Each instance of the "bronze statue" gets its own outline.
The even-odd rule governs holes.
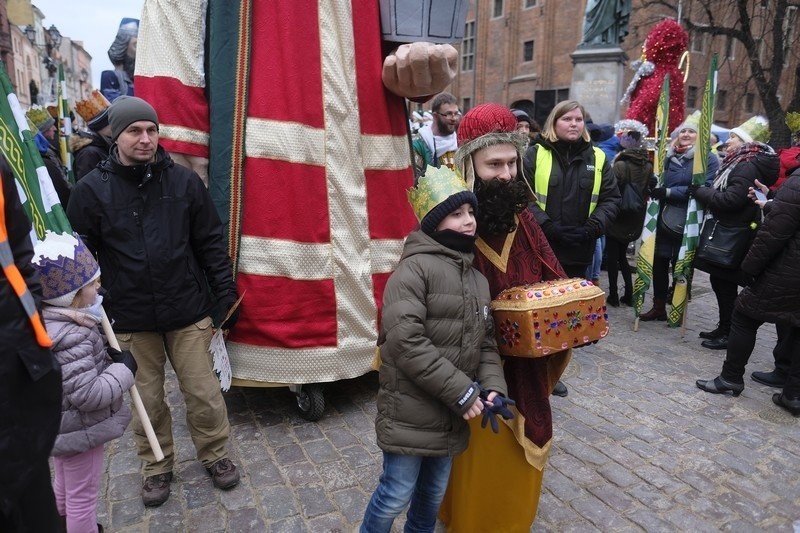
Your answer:
[[[628,33],[628,26],[632,5],[632,0],[587,0],[581,47],[608,46],[616,46],[620,44]]]

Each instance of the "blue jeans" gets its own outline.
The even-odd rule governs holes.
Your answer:
[[[410,455],[402,455],[383,452],[383,471],[376,489],[366,509],[364,519],[360,529],[360,533],[388,533],[396,517],[410,504],[404,531],[408,533],[415,532],[433,532],[437,514],[446,490],[452,463],[452,457],[426,457]]]
[[[596,240],[595,247],[595,251],[593,257],[593,262],[587,267],[586,276],[587,279],[599,279],[600,275],[603,255],[606,239],[604,234]]]

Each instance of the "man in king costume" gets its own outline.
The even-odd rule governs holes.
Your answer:
[[[515,417],[501,424],[497,436],[470,420],[471,435],[468,450],[454,459],[448,489],[439,515],[452,532],[510,531],[529,531],[537,512],[543,473],[552,440],[552,415],[549,401],[550,393],[570,360],[571,348],[538,358],[503,357],[503,368],[510,398],[516,401]],[[492,299],[504,289],[567,277],[528,205],[533,194],[520,172],[526,138],[516,131],[517,119],[507,107],[491,103],[474,107],[463,118],[458,129],[460,145],[456,154],[456,166],[478,198],[477,221],[478,225],[473,266],[488,279]]]
[[[378,1],[348,2],[329,0],[310,1],[146,0],[140,26],[135,82],[137,94],[151,103],[159,112],[161,142],[178,162],[194,168],[206,180],[226,229],[239,292],[244,295],[237,327],[227,338],[235,385],[320,383],[359,376],[369,371],[376,344],[379,309],[384,284],[400,255],[404,238],[416,223],[404,193],[413,184],[404,97],[425,101],[445,88],[455,75],[457,52],[450,46],[419,42],[398,46],[382,41]]]

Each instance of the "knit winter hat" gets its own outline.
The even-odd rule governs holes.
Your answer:
[[[734,134],[746,143],[757,141],[758,142],[767,143],[770,138],[769,124],[767,119],[762,116],[753,116],[741,125],[730,130],[730,133]]]
[[[438,168],[428,165],[425,175],[418,180],[417,185],[407,191],[408,198],[413,210],[419,221],[422,231],[428,235],[433,234],[443,219],[462,205],[468,203],[477,209],[478,200],[473,192],[469,191],[462,177],[457,173],[445,166]]]
[[[57,234],[48,230],[43,241],[37,242],[34,251],[33,265],[40,274],[43,291],[43,301],[54,306],[69,307],[79,290],[93,281],[100,276],[100,267],[89,250],[76,234]]]
[[[530,116],[524,111],[519,109],[515,109],[511,109],[512,114],[516,117],[517,122],[528,122],[529,124],[532,122]]]
[[[120,96],[114,100],[108,112],[108,119],[111,126],[112,140],[116,140],[121,133],[131,124],[138,121],[149,121],[154,123],[158,127],[159,123],[157,113],[151,105],[141,98],[128,96]]]
[[[40,132],[44,133],[45,132],[55,125],[55,120],[46,109],[36,105],[30,108],[26,115],[37,128]]]
[[[460,145],[456,153],[455,160],[456,168],[460,170],[465,179],[469,190],[473,189],[475,176],[471,158],[472,154],[481,149],[498,144],[510,144],[514,145],[519,155],[519,165],[521,163],[526,142],[526,136],[516,131],[517,117],[507,108],[495,103],[488,103],[474,107],[464,115],[458,127],[457,135]]]
[[[675,135],[679,134],[683,129],[690,129],[695,132],[699,132],[700,110],[695,110],[693,113],[685,118],[684,122],[677,127],[674,132]]]

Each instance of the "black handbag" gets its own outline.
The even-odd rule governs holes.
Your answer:
[[[707,219],[703,225],[696,253],[696,258],[701,261],[714,266],[727,269],[738,269],[748,250],[757,230],[747,225],[732,226],[726,225],[715,219]]]
[[[676,239],[682,239],[687,213],[688,206],[684,206],[671,204],[666,204],[659,215],[658,223],[659,227],[670,236]]]
[[[627,183],[622,190],[620,206],[620,215],[637,215],[643,212],[645,208],[645,204],[643,200],[636,190],[636,189],[631,183]]]

